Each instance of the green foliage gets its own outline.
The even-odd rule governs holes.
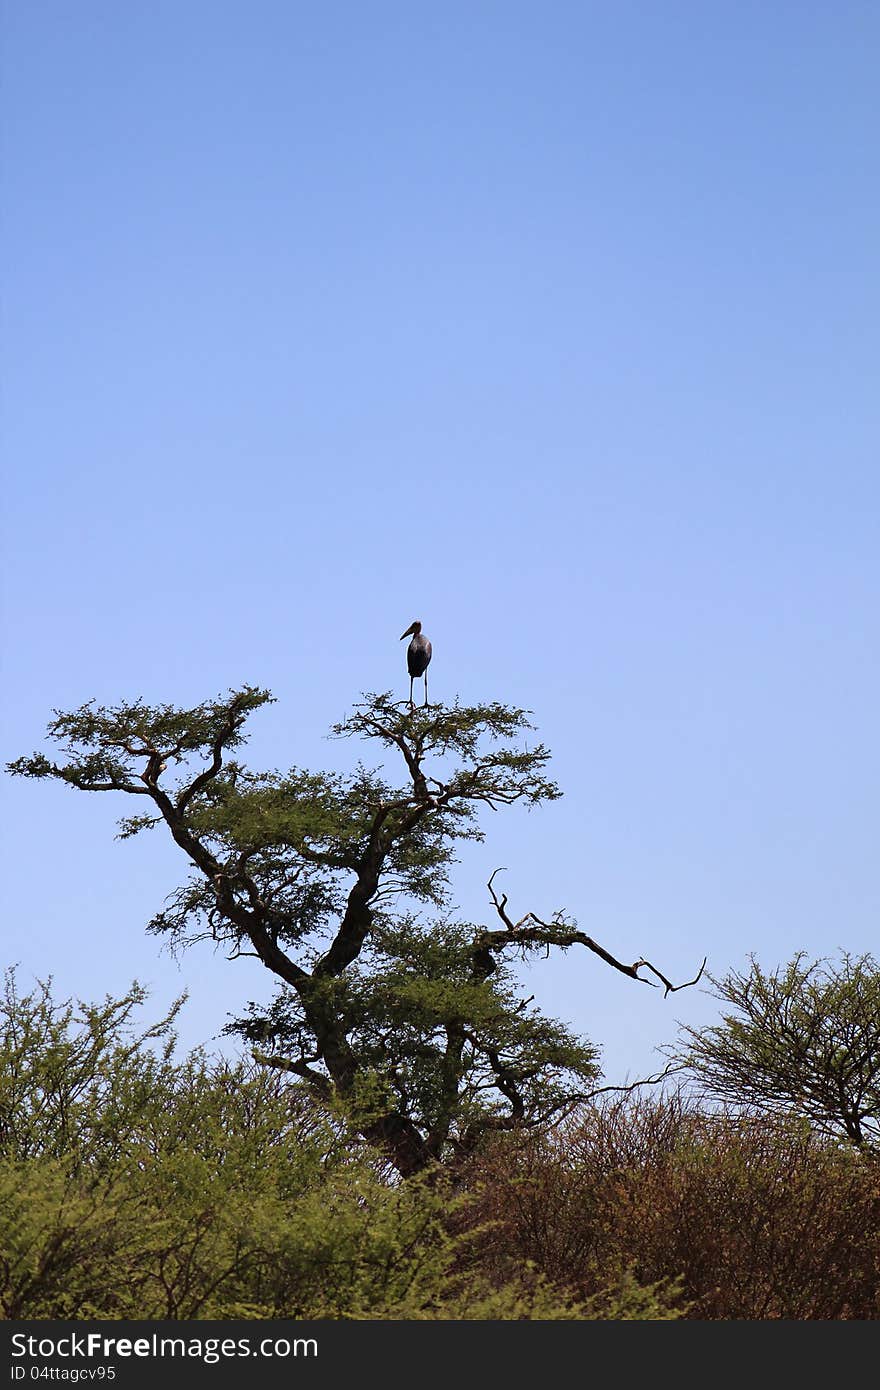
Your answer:
[[[472,967],[473,931],[468,924],[409,920],[393,926],[377,925],[359,961],[341,977],[323,979],[320,994],[341,1024],[360,1062],[360,1086],[348,1109],[361,1122],[397,1101],[426,1133],[446,1132],[450,1143],[462,1144],[468,1134],[504,1117],[508,1100],[496,1087],[499,1075],[515,1084],[528,1114],[552,1113],[567,1104],[573,1076],[590,1086],[598,1072],[596,1049],[522,1000],[511,969],[500,965],[488,978],[474,977]],[[241,1034],[259,1048],[304,1053],[311,1038],[298,995],[280,993],[268,1011],[263,1006],[227,1026],[228,1033]],[[457,1048],[450,1075],[450,1043]]]
[[[400,778],[359,763],[350,775],[317,773],[294,767],[288,773],[251,771],[229,754],[243,744],[245,719],[271,698],[267,691],[247,687],[190,709],[124,703],[110,709],[89,704],[70,714],[56,713],[48,734],[61,745],[65,760],[55,764],[40,752],[9,765],[14,775],[58,779],[81,790],[114,791],[146,800],[143,808],[119,823],[122,839],[163,823],[193,869],[148,926],[179,949],[207,937],[235,955],[255,956],[280,979],[280,992],[269,1009],[252,1009],[233,1026],[258,1048],[264,1061],[305,1081],[334,1117],[344,1114],[407,1175],[471,1149],[488,1130],[543,1124],[571,1104],[597,1076],[596,1050],[523,1000],[508,964],[583,940],[560,915],[547,924],[534,917],[519,927],[504,916],[501,930],[439,918],[426,924],[415,914],[425,907],[446,908],[449,871],[459,842],[481,840],[480,811],[520,803],[530,808],[560,796],[547,774],[548,751],[529,741],[531,726],[524,710],[493,704],[412,709],[384,694],[368,696],[332,734],[370,740],[383,758],[398,762]]]
[[[18,994],[14,970],[5,974],[0,1036],[3,1064],[0,1068],[0,1149],[9,1160],[70,1157],[76,1152],[88,1153],[91,1165],[113,1160],[152,1094],[164,1085],[168,1075],[173,1021],[183,1001],[179,999],[165,1018],[138,1033],[132,1019],[146,996],[137,983],[119,1000],[106,999],[102,1005],[55,1004],[48,981],[23,997]]]
[[[641,1286],[628,1270],[591,1297],[581,1300],[553,1284],[529,1262],[511,1271],[509,1281],[495,1287],[479,1273],[447,1280],[441,1301],[428,1302],[418,1296],[402,1300],[389,1316],[409,1320],[447,1319],[462,1320],[676,1320],[682,1316],[677,1285],[662,1279],[652,1286]]]
[[[92,1005],[54,1004],[48,985],[21,995],[10,973],[0,1008],[0,1075],[15,1079],[4,1093],[0,1150],[0,1309],[6,1318],[391,1318],[572,1316],[570,1302],[523,1280],[497,1290],[473,1270],[464,1276],[458,1268],[467,1237],[450,1233],[448,1216],[463,1204],[438,1180],[387,1184],[349,1140],[320,1117],[300,1088],[250,1064],[213,1061],[200,1052],[176,1062],[168,1019],[138,1031],[133,1021],[144,996],[137,986],[121,1000]]]
[[[142,701],[124,702],[109,708],[91,701],[70,713],[57,711],[47,730],[69,761],[59,766],[40,753],[11,762],[7,769],[14,775],[38,778],[55,777],[81,789],[131,790],[146,795],[146,788],[128,787],[135,761],[161,753],[161,760],[186,767],[191,756],[219,745],[231,749],[243,743],[242,724],[249,713],[272,700],[270,692],[247,685],[224,700],[208,701],[187,711],[168,705],[148,707]]]
[[[717,1026],[683,1030],[681,1046],[674,1052],[675,1060],[688,1067],[705,1092],[735,1105],[777,1114],[803,1115],[822,1132],[845,1138],[858,1147],[877,1147],[880,1142],[880,967],[870,954],[855,958],[843,951],[838,961],[808,962],[803,952],[774,973],[764,973],[753,957],[746,972],[730,971],[722,980],[713,980],[718,1000],[733,1008]]]
[[[549,1132],[501,1134],[458,1169],[454,1186],[438,1168],[404,1182],[390,1178],[346,1127],[315,1107],[305,1087],[267,1068],[195,1054],[177,1059],[169,1019],[140,1026],[142,990],[96,1005],[56,1004],[47,985],[21,994],[10,974],[0,1006],[0,1076],[11,1077],[0,1112],[0,1316],[8,1318],[223,1318],[658,1320],[681,1318],[878,1318],[880,1175],[877,1156],[822,1138],[807,1126],[701,1110],[681,1097],[592,1103]]]

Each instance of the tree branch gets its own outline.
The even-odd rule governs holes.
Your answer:
[[[255,1050],[253,1054],[254,1059],[261,1064],[282,1071],[294,1074],[307,1081],[310,1087],[326,1101],[331,1101],[333,1093],[333,1086],[327,1077],[316,1071],[304,1061],[293,1061],[289,1059],[272,1056]]]
[[[181,815],[192,799],[221,770],[223,750],[228,740],[237,730],[243,721],[244,713],[240,697],[234,697],[230,704],[227,719],[211,745],[212,760],[210,765],[205,769],[185,788],[179,794],[176,804],[177,813]]]
[[[506,929],[501,932],[483,931],[476,939],[474,956],[476,961],[480,954],[485,961],[485,955],[509,946],[524,948],[531,946],[557,946],[564,949],[576,944],[582,945],[597,955],[616,970],[639,982],[658,987],[637,973],[642,968],[649,970],[665,985],[664,995],[695,985],[703,975],[707,960],[705,956],[696,977],[676,986],[644,957],[630,964],[620,961],[591,937],[568,926],[561,920],[546,922],[530,911],[515,923],[507,913],[507,894],[497,895],[493,885],[494,878],[501,869],[495,869],[487,884],[493,904]]]

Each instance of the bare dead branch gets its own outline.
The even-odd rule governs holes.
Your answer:
[[[567,925],[561,917],[548,923],[530,911],[515,923],[507,912],[508,897],[505,893],[499,897],[492,882],[500,869],[495,869],[487,885],[495,909],[505,926],[502,932],[483,931],[475,943],[475,960],[481,959],[485,971],[485,955],[509,946],[525,949],[530,946],[559,947],[564,949],[576,944],[582,945],[597,955],[613,968],[633,979],[654,987],[660,987],[637,973],[642,967],[652,972],[665,986],[664,995],[695,985],[703,975],[707,961],[705,956],[697,975],[691,980],[675,985],[644,957],[630,964],[620,961],[591,937]]]
[[[654,966],[645,959],[635,962],[634,969],[643,968],[648,969],[660,979],[664,985],[664,998],[670,993],[692,986],[699,982],[705,970],[707,958],[705,955],[696,976],[691,980],[674,985]]]
[[[585,1102],[595,1099],[599,1095],[611,1093],[620,1094],[628,1094],[643,1087],[657,1085],[669,1076],[685,1069],[682,1065],[670,1061],[664,1069],[655,1075],[624,1085],[609,1085],[600,1087],[582,1095],[578,1100]]]

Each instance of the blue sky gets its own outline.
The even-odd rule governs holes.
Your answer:
[[[364,690],[407,689],[400,633],[417,616],[434,642],[432,697],[503,701],[531,708],[566,796],[543,811],[489,816],[485,845],[467,851],[454,883],[463,916],[485,921],[487,875],[502,863],[513,910],[569,908],[583,928],[624,960],[646,955],[676,979],[690,976],[705,953],[715,974],[745,962],[877,947],[880,492],[878,458],[878,11],[871,3],[352,3],[7,3],[3,4],[3,753],[9,758],[37,746],[52,708],[133,697],[192,704],[244,681],[271,686],[279,702],[254,719],[255,764],[338,766],[357,753],[323,737]],[[88,998],[143,980],[160,1006],[186,985],[185,1042],[209,1041],[243,1000],[267,993],[256,963],[229,964],[203,948],[174,963],[141,928],[180,878],[179,854],[157,836],[115,844],[113,801],[4,778],[3,957]],[[696,989],[667,1000],[576,954],[534,968],[528,992],[602,1045],[610,1081],[650,1071],[676,1023],[714,1018],[715,1004]]]

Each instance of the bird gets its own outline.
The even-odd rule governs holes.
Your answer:
[[[430,640],[421,634],[422,624],[418,621],[414,621],[401,636],[400,641],[409,636],[413,636],[407,649],[407,666],[410,677],[410,686],[409,705],[413,709],[413,683],[415,679],[423,676],[425,683],[425,692],[424,707],[428,706],[427,668],[431,660],[432,652],[432,646]]]

